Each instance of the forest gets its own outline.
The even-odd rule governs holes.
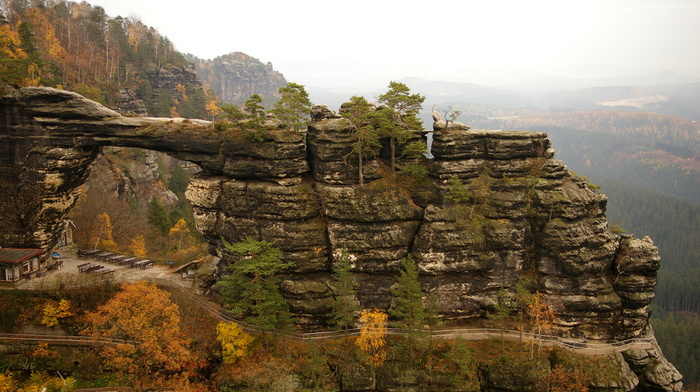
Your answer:
[[[19,86],[45,86],[61,88],[77,92],[91,99],[115,108],[123,89],[135,90],[152,116],[205,118],[208,88],[202,86],[195,80],[186,80],[173,84],[163,77],[176,70],[189,69],[194,75],[194,66],[186,61],[182,54],[174,50],[172,43],[155,29],[147,26],[136,18],[108,17],[103,8],[85,3],[51,0],[2,0],[0,4],[0,81],[4,84]]]

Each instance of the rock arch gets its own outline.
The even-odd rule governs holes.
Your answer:
[[[366,306],[390,306],[389,287],[393,284],[400,259],[411,253],[420,268],[423,290],[434,296],[442,316],[453,319],[479,317],[492,308],[501,289],[511,290],[517,281],[528,277],[535,280],[556,312],[561,333],[591,338],[618,339],[636,336],[646,329],[660,257],[652,241],[617,236],[609,231],[604,213],[607,199],[591,191],[584,180],[570,174],[563,163],[555,159],[546,133],[528,132],[445,129],[434,133],[430,179],[424,188],[407,189],[376,171],[365,177],[377,180],[363,186],[358,185],[352,154],[353,130],[348,121],[328,110],[317,110],[307,136],[281,130],[270,132],[265,142],[255,142],[212,130],[209,122],[198,120],[125,117],[77,94],[49,88],[25,88],[0,97],[0,245],[49,248],[57,241],[59,225],[76,200],[78,187],[85,181],[101,146],[137,147],[165,152],[179,159],[197,163],[204,171],[191,182],[186,195],[193,205],[199,229],[225,263],[228,259],[220,238],[234,242],[250,236],[276,243],[295,266],[283,278],[282,291],[301,320],[312,324],[322,319],[332,294],[330,288],[330,266],[339,250],[346,247],[354,261],[359,300]],[[454,177],[465,183],[472,195],[467,206],[453,206],[442,196]],[[367,170],[382,170],[379,161],[366,165]]]

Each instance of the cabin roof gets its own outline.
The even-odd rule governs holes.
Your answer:
[[[11,264],[17,264],[36,256],[40,255],[44,252],[42,249],[26,248],[0,248],[0,263]]]

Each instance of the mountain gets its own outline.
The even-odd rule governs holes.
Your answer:
[[[274,70],[271,63],[264,64],[257,59],[240,52],[235,52],[210,60],[201,59],[189,54],[184,56],[195,65],[197,73],[202,82],[208,84],[217,97],[224,103],[242,105],[252,94],[259,94],[263,99],[263,105],[270,108],[280,97],[278,92],[279,88],[283,87],[288,83],[280,72]]]

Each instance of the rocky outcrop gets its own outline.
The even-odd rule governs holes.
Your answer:
[[[570,173],[562,162],[555,159],[547,134],[536,132],[442,129],[434,133],[432,151],[435,159],[422,161],[429,173],[428,181],[407,184],[386,173],[389,169],[379,157],[364,162],[366,184],[358,184],[358,159],[353,155],[354,130],[350,123],[326,108],[316,108],[306,139],[293,132],[270,129],[262,142],[249,141],[239,135],[214,131],[202,121],[122,117],[76,95],[51,89],[23,89],[0,99],[1,193],[3,246],[50,246],[57,224],[74,203],[75,191],[89,173],[89,166],[102,145],[117,145],[158,150],[201,165],[203,171],[192,180],[186,195],[192,204],[199,229],[209,241],[211,251],[225,263],[233,262],[222,241],[236,242],[248,237],[273,242],[294,265],[282,275],[281,289],[303,326],[323,325],[332,295],[331,266],[344,248],[348,252],[358,287],[358,299],[364,307],[388,308],[393,303],[389,288],[394,284],[401,259],[410,255],[417,261],[424,295],[433,299],[441,316],[448,321],[480,317],[495,306],[500,292],[513,297],[518,281],[543,293],[556,315],[557,334],[585,339],[613,341],[638,336],[645,332],[660,258],[652,240],[615,235],[608,229],[605,213],[607,198],[590,190],[586,181]],[[653,368],[647,364],[632,367],[651,390],[664,383],[663,390],[674,390],[680,377],[668,362],[658,360]],[[459,200],[446,196],[458,191],[465,196]]]
[[[123,88],[125,89],[120,89],[119,96],[117,103],[118,110],[125,115],[132,115],[140,117],[144,117],[148,115],[148,112],[144,102],[136,96],[136,94],[130,89]]]
[[[210,60],[192,59],[196,66],[198,76],[205,83],[209,84],[216,95],[222,102],[242,105],[251,95],[256,94],[261,96],[268,107],[279,98],[279,88],[284,87],[287,83],[283,75],[274,70],[271,63],[265,64],[254,58],[240,52],[235,52]]]

